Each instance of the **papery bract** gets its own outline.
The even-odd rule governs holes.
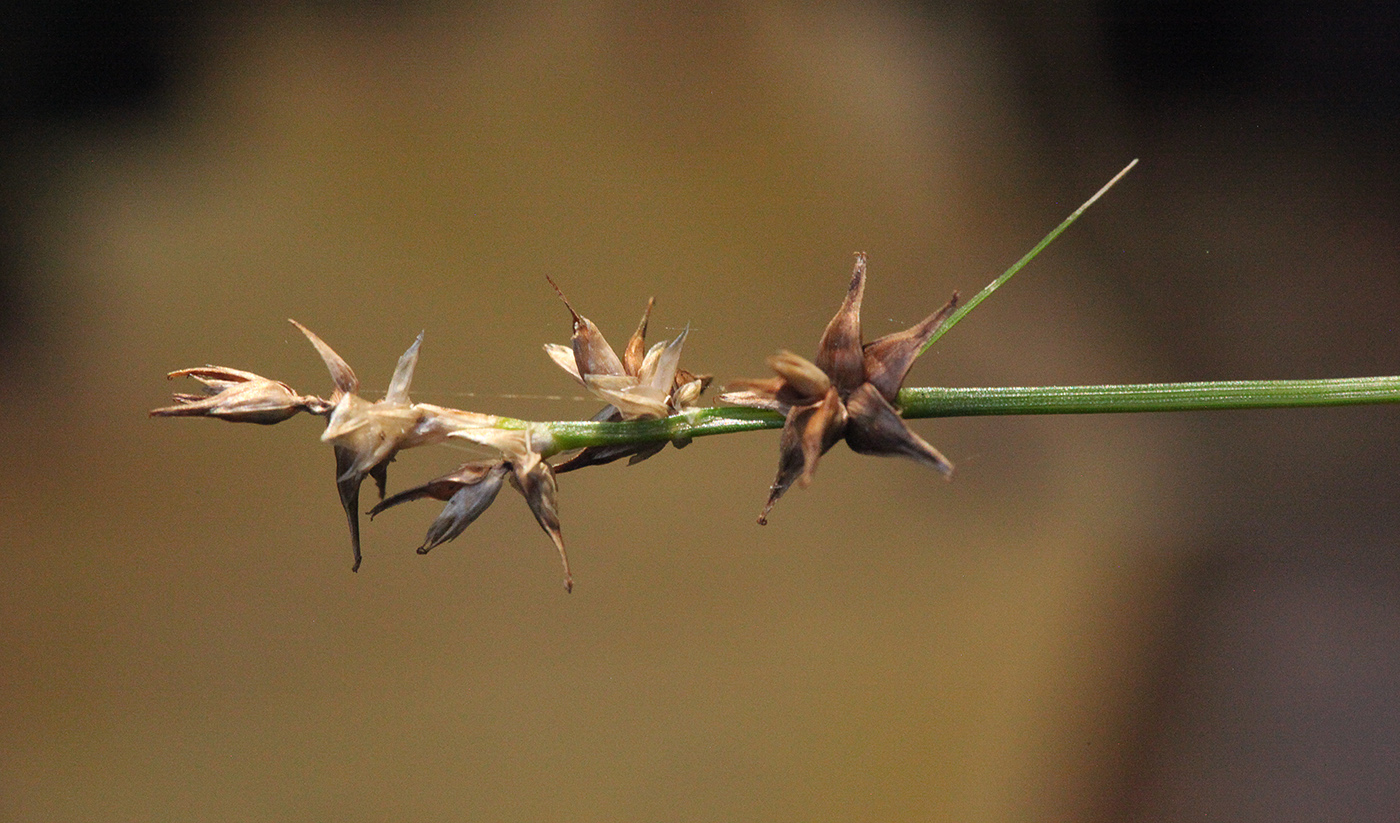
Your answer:
[[[409,501],[430,497],[447,502],[443,510],[430,526],[424,541],[416,551],[420,554],[425,554],[437,545],[455,539],[494,501],[510,469],[503,460],[471,462],[464,464],[450,474],[437,478],[425,484],[388,497],[371,509],[369,513],[372,518],[384,510]]]

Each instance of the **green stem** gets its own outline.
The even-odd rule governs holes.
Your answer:
[[[1192,411],[1308,407],[1400,403],[1400,376],[1299,380],[1223,381],[1119,385],[975,388],[910,388],[899,392],[902,415],[908,419],[962,416]],[[625,422],[559,422],[542,424],[550,430],[559,449],[566,450],[589,446],[652,442],[778,428],[785,421],[779,413],[735,407],[713,407],[663,419]]]
[[[1351,405],[1400,402],[1400,376],[1301,380],[1220,381],[1153,384],[984,388],[915,388],[902,391],[899,398],[905,418],[989,415],[1050,414],[1192,411]]]
[[[658,420],[641,420],[625,422],[556,422],[543,424],[552,434],[556,448],[560,450],[568,450],[590,446],[613,445],[675,440],[683,441],[695,437],[779,428],[783,425],[784,417],[775,412],[736,407],[710,407]]]
[[[1049,233],[1019,260],[965,303],[956,309],[921,347],[919,352],[920,356],[941,337],[977,306],[1022,269],[1082,215],[1091,206],[1128,173],[1139,161],[1134,159]]]

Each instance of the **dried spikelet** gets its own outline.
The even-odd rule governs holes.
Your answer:
[[[167,379],[184,376],[190,377],[205,385],[205,395],[174,393],[175,405],[151,410],[150,416],[204,416],[228,421],[269,425],[281,422],[303,411],[319,414],[327,414],[331,406],[329,402],[317,397],[300,395],[284,383],[259,376],[253,373],[230,368],[209,365],[170,372]]]
[[[863,454],[907,456],[950,476],[953,464],[909,428],[892,404],[918,352],[956,306],[957,297],[912,328],[863,345],[859,318],[866,276],[866,256],[859,253],[844,302],[823,333],[814,362],[784,350],[766,360],[778,378],[734,381],[719,400],[735,405],[779,411],[787,416],[780,441],[779,469],[758,521],[762,525],[778,499],[796,482],[806,485],[813,477],[821,455],[843,437],[852,449]]]

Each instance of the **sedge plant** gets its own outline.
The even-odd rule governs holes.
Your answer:
[[[867,342],[861,337],[860,308],[866,281],[867,257],[859,253],[842,305],[821,336],[813,360],[785,350],[767,359],[772,378],[730,380],[715,406],[699,403],[712,377],[684,369],[679,363],[688,330],[648,348],[645,341],[652,300],[620,356],[592,321],[580,314],[550,279],[572,320],[571,345],[545,344],[546,354],[605,406],[589,421],[531,421],[414,402],[408,396],[423,334],[401,356],[383,399],[365,400],[352,367],[315,333],[293,320],[327,365],[334,389],[328,398],[301,394],[284,383],[237,369],[209,365],[170,372],[168,378],[188,376],[203,384],[204,394],[174,394],[174,405],[152,410],[151,416],[195,416],[271,425],[305,412],[328,419],[320,440],[333,446],[336,482],[350,534],[354,571],[361,565],[360,488],[366,476],[374,479],[379,497],[369,516],[417,499],[433,499],[445,503],[417,550],[420,554],[457,537],[491,505],[507,483],[520,493],[560,556],[567,591],[573,584],[558,513],[558,475],[627,458],[629,465],[654,456],[670,444],[680,449],[699,437],[781,428],[778,471],[758,520],[762,525],[784,492],[811,482],[822,454],[843,440],[858,453],[907,457],[950,479],[954,464],[904,424],[909,419],[953,416],[1177,411],[1400,403],[1400,376],[1304,380],[1223,381],[1149,384],[979,388],[901,387],[910,366],[938,339],[1024,267],[1137,164],[1135,159],[1008,269],[965,303],[954,297],[912,328]],[[426,483],[387,496],[387,467],[400,450],[455,441],[485,447],[493,456],[465,463]]]

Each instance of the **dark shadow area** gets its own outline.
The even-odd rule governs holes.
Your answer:
[[[35,359],[50,341],[55,304],[63,299],[63,290],[40,256],[35,234],[42,231],[40,218],[56,165],[65,162],[64,150],[76,134],[100,141],[116,138],[143,124],[155,123],[170,115],[177,78],[193,60],[192,41],[208,5],[170,0],[16,0],[0,8],[0,170],[0,374],[25,374],[38,364]]]

